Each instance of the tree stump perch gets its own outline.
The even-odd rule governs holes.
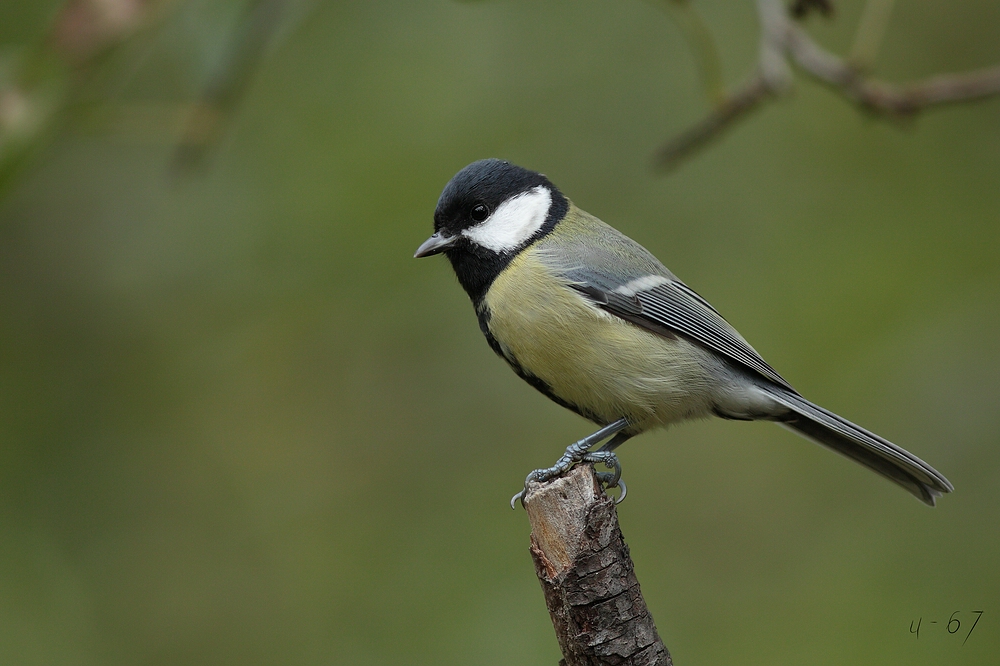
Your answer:
[[[524,504],[532,528],[530,550],[563,657],[559,666],[673,666],[670,654],[660,638],[641,593],[630,556],[619,527],[614,501],[602,491],[591,465],[578,465],[566,475],[542,484],[530,483]]]

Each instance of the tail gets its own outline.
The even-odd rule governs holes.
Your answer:
[[[953,491],[953,486],[946,478],[929,465],[907,451],[786,389],[770,385],[766,391],[777,402],[791,411],[777,420],[783,425],[805,437],[861,464],[901,486],[929,506],[934,506],[936,497]]]

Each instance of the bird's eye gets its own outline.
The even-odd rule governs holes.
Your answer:
[[[473,207],[470,214],[472,219],[476,222],[481,222],[487,219],[490,213],[489,208],[484,204],[478,204]]]

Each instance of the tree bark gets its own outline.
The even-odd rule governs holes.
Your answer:
[[[614,501],[603,492],[590,465],[578,465],[566,475],[543,484],[531,483],[524,504],[532,527],[530,551],[564,659],[559,664],[567,666],[673,666],[670,654],[660,638],[641,593],[630,556],[619,527]]]

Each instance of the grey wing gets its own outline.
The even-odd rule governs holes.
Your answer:
[[[695,292],[680,281],[671,281],[646,291],[641,291],[635,294],[644,318],[676,331],[756,372],[765,378],[785,388],[793,390],[790,384],[775,371],[718,312]],[[607,311],[615,313],[613,306]]]
[[[604,310],[661,335],[680,334],[750,370],[785,389],[795,391],[709,303],[679,280],[642,246],[618,231],[582,211],[575,211],[580,218],[587,218],[588,224],[579,227],[561,237],[559,245],[540,242],[541,256],[576,289],[591,299]]]
[[[730,359],[770,381],[794,392],[792,388],[708,302],[676,278],[663,276],[647,276],[621,282],[615,287],[612,283],[614,278],[606,274],[596,275],[591,268],[576,267],[563,273],[573,287],[584,294],[604,310],[630,322],[659,334],[673,332],[684,336]]]

